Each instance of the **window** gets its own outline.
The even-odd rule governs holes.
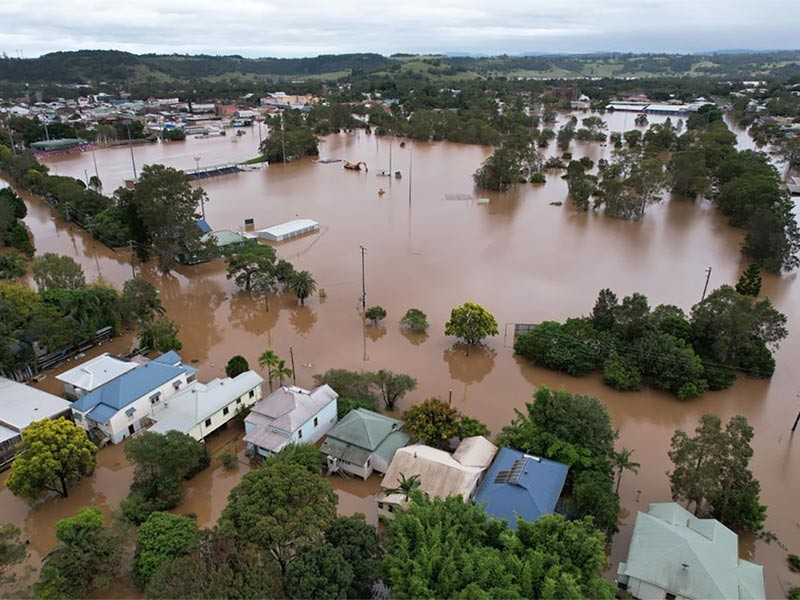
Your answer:
[[[174,389],[179,389],[182,383],[180,380],[176,380],[178,381],[174,381],[173,384]]]
[[[383,509],[384,507],[384,503],[382,502],[378,502],[378,505],[379,509]]]
[[[133,406],[125,411],[126,416],[131,418],[136,411],[136,410]]]
[[[155,404],[156,403],[160,400],[161,394],[162,393],[158,392],[149,397],[151,404]]]
[[[665,596],[665,600],[675,600],[676,598],[675,594],[674,594],[667,592],[666,592]]]
[[[316,427],[318,426],[318,417],[314,417],[313,422],[313,426]]]
[[[254,390],[250,390],[249,393],[249,398],[253,398],[255,394]]]
[[[241,402],[241,398],[237,398],[236,400],[236,404],[240,404]]]
[[[394,508],[392,504],[388,504],[388,510],[391,514],[392,513],[394,512]]]
[[[370,466],[370,459],[368,459],[366,463],[366,467],[369,468]]]
[[[302,439],[303,437],[303,432],[301,428],[298,432],[298,439]]]
[[[224,407],[223,410],[223,415],[227,415],[229,412],[229,407]]]
[[[205,420],[205,425],[206,427],[210,427],[212,422],[213,421],[209,418]]]

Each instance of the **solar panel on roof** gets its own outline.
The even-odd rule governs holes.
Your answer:
[[[504,483],[517,484],[525,468],[527,461],[527,457],[523,457],[515,460],[510,470],[499,470],[495,479],[495,483]]]

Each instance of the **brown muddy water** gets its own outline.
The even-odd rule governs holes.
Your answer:
[[[230,355],[243,354],[253,365],[262,350],[272,348],[287,360],[293,347],[299,385],[311,386],[312,375],[333,367],[404,372],[418,378],[419,388],[402,400],[401,408],[431,396],[447,397],[451,389],[456,408],[487,423],[493,433],[509,422],[539,384],[598,397],[605,403],[620,434],[619,446],[634,448],[639,474],[625,473],[620,491],[624,518],[612,547],[609,578],[626,555],[636,511],[670,498],[667,449],[675,428],[693,429],[701,414],[746,415],[755,429],[753,469],[762,486],[762,501],[769,506],[766,526],[794,553],[800,552],[800,523],[797,517],[799,447],[789,430],[799,407],[800,380],[793,366],[800,351],[800,288],[796,274],[764,277],[763,291],[789,318],[790,335],[777,354],[778,367],[771,382],[741,378],[733,388],[684,403],[661,392],[619,393],[602,385],[598,376],[575,378],[531,366],[513,356],[506,325],[588,314],[599,289],[611,286],[620,296],[641,290],[653,304],[673,303],[688,311],[701,297],[707,266],[713,267],[711,286],[735,282],[745,263],[738,254],[743,232],[730,228],[708,203],[672,199],[649,209],[643,223],[626,223],[571,209],[561,174],[549,174],[545,186],[523,185],[504,195],[474,191],[471,175],[492,149],[445,143],[393,143],[393,169],[403,171],[402,181],[376,175],[389,167],[389,141],[362,133],[325,137],[320,157],[368,162],[369,173],[346,172],[340,163],[318,164],[309,159],[205,181],[207,218],[212,227],[240,230],[245,218],[254,218],[257,229],[302,216],[320,221],[321,233],[277,246],[279,255],[312,272],[328,298],[312,297],[303,308],[290,296],[272,296],[269,309],[227,280],[222,261],[184,268],[164,277],[150,265],[136,266],[158,288],[169,315],[181,325],[182,357],[196,362],[201,381],[220,376]],[[0,522],[15,522],[31,542],[33,569],[54,542],[53,523],[87,504],[97,504],[107,513],[125,496],[132,472],[119,446],[101,451],[96,474],[78,484],[68,500],[54,500],[32,509],[4,489],[0,493]],[[40,199],[26,198],[38,252],[52,251],[71,255],[83,265],[89,279],[101,277],[119,286],[132,273],[127,252],[113,252],[59,219]],[[201,167],[255,156],[258,134],[253,130],[234,143],[229,137],[136,147],[136,166],[158,162],[190,170],[201,155]],[[178,511],[196,514],[201,525],[212,525],[247,465],[227,473],[217,463],[187,484],[187,499]],[[482,304],[498,318],[500,334],[469,355],[442,332],[451,308],[468,300]],[[800,580],[786,568],[785,553],[775,542],[741,539],[741,556],[765,565],[768,596],[779,597]],[[377,476],[366,483],[336,479],[342,513],[365,512],[374,523]],[[128,148],[97,151],[98,172],[108,191],[132,175]],[[356,307],[361,290],[360,251],[366,245],[367,304],[385,306],[389,315],[380,327],[365,326]],[[90,153],[51,158],[52,171],[79,177],[95,172]],[[399,329],[399,320],[410,306],[425,310],[431,325],[428,335],[410,336]],[[608,157],[611,148],[597,144],[573,144],[573,156]],[[607,115],[611,131],[633,127],[633,115]],[[447,193],[489,196],[490,203],[446,199]],[[212,441],[216,453],[238,433],[230,430]],[[128,348],[133,340],[124,336],[110,343],[113,350]],[[409,169],[413,160],[413,183],[409,201]],[[55,390],[52,375],[43,385]],[[133,593],[120,587],[113,595]]]

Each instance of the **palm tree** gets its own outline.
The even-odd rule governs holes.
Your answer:
[[[408,500],[412,492],[420,487],[421,484],[419,475],[414,475],[408,478],[407,479],[404,473],[400,473],[398,484],[397,486],[386,490],[386,495],[401,494],[406,501]]]
[[[630,460],[634,451],[630,449],[623,447],[621,451],[614,453],[613,464],[617,471],[617,481],[615,493],[618,494],[621,481],[621,477],[624,470],[628,470],[636,474],[641,464]]]
[[[296,295],[299,300],[301,305],[304,305],[305,299],[311,295],[315,291],[317,286],[316,282],[309,272],[304,270],[302,271],[293,272],[288,279],[288,287],[290,291]]]
[[[272,383],[274,376],[274,369],[280,360],[277,354],[272,349],[267,349],[259,356],[258,361],[261,368],[267,368],[268,381],[271,392],[272,390]]]
[[[292,369],[286,366],[285,360],[279,359],[275,365],[272,372],[272,376],[278,378],[281,386],[283,386],[284,377],[292,377],[293,373]]]

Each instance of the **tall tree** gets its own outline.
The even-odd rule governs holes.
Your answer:
[[[456,307],[451,311],[450,319],[445,326],[445,335],[452,335],[460,338],[468,345],[474,345],[480,343],[486,336],[498,335],[498,327],[494,316],[481,306],[471,302],[466,302],[462,306]]]
[[[189,553],[197,546],[199,533],[196,521],[188,517],[164,512],[153,512],[138,530],[132,565],[134,583],[140,588],[144,588],[147,584],[155,571],[165,562]]]
[[[309,297],[315,291],[317,286],[316,282],[309,272],[304,270],[305,271],[296,271],[291,274],[288,279],[288,288],[299,300],[301,305],[304,305],[305,299]]]
[[[755,531],[760,531],[766,515],[766,507],[759,503],[760,485],[749,469],[749,463],[754,451],[750,444],[754,431],[744,416],[733,416],[723,431],[720,418],[715,415],[705,414],[700,420],[693,437],[681,430],[676,430],[672,440],[669,455],[674,467],[669,476],[674,500],[694,505],[695,514],[713,517],[734,530],[745,528]]]
[[[160,300],[159,293],[151,283],[138,277],[125,281],[120,301],[119,310],[124,320],[143,324],[150,321],[165,312]]]
[[[618,495],[622,475],[625,470],[631,471],[635,474],[638,473],[638,469],[641,464],[631,460],[634,450],[624,447],[619,452],[615,452],[613,462],[616,472],[617,481],[615,491]]]
[[[140,346],[163,353],[165,353],[173,350],[178,351],[182,349],[182,344],[178,337],[181,327],[165,316],[160,316],[144,323],[140,338]]]
[[[757,297],[761,292],[762,279],[759,265],[755,263],[751,263],[742,273],[735,287],[736,291],[740,294],[747,296]]]
[[[276,268],[276,260],[277,256],[275,250],[271,247],[255,243],[249,243],[227,257],[226,279],[234,279],[236,285],[246,290],[251,290],[254,274],[262,272],[274,274]]]
[[[17,448],[17,455],[6,483],[9,490],[14,494],[25,498],[32,502],[40,497],[44,491],[56,492],[62,497],[67,498],[69,485],[79,478],[90,474],[94,471],[97,448],[89,439],[85,431],[65,418],[61,417],[57,419],[47,419],[33,422],[26,428],[24,436]]]
[[[267,368],[268,383],[271,391],[272,389],[272,382],[275,377],[274,371],[281,359],[279,357],[273,350],[267,349],[261,353],[258,359],[259,366],[263,369]]]
[[[76,290],[86,288],[86,282],[82,267],[74,261],[71,257],[48,252],[35,258],[33,264],[33,274],[35,283],[40,291],[56,289]]]
[[[370,378],[370,382],[377,390],[379,395],[382,399],[387,410],[394,410],[397,402],[401,398],[407,393],[416,389],[417,385],[416,379],[406,374],[396,374],[387,370],[382,369],[377,372],[372,374]]]

